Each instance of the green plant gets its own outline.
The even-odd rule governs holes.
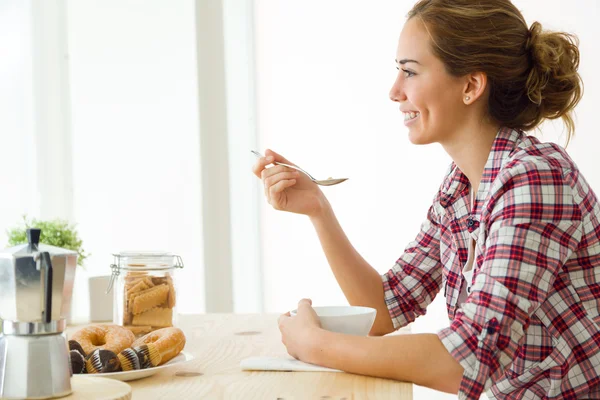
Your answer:
[[[45,244],[72,250],[78,252],[78,259],[77,264],[83,267],[85,259],[91,254],[85,252],[82,246],[82,241],[79,237],[74,225],[70,224],[66,221],[58,219],[46,221],[34,219],[28,219],[27,216],[23,216],[23,220],[21,225],[7,230],[9,246],[13,246],[27,242],[26,231],[29,228],[37,228],[41,229],[40,242]]]

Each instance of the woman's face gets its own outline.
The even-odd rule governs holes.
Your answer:
[[[429,35],[422,21],[417,18],[411,18],[404,26],[401,33],[397,50],[396,61],[399,72],[395,82],[390,91],[390,98],[398,103],[404,118],[404,123],[408,128],[410,141],[415,144],[426,144],[436,142],[443,143],[452,139],[464,120],[465,108],[463,91],[467,80],[452,76],[446,70],[442,62],[433,54]]]

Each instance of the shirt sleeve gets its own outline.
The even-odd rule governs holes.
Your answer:
[[[417,238],[409,244],[402,255],[388,272],[382,275],[385,299],[395,330],[400,328],[415,320],[418,316],[426,313],[426,308],[433,300],[439,291],[442,283],[442,270],[440,260],[440,231],[433,205],[429,210],[426,221],[422,225]]]
[[[574,202],[571,188],[563,172],[549,167],[543,168],[538,165],[517,164],[499,173],[490,191],[489,226],[479,228],[488,230],[485,242],[485,251],[478,262],[481,266],[466,303],[457,312],[451,326],[440,331],[438,335],[449,352],[465,368],[459,391],[459,399],[479,399],[480,395],[502,376],[506,367],[510,365],[529,324],[531,317],[553,288],[560,269],[576,249],[581,238],[581,211]]]

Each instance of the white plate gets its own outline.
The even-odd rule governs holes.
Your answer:
[[[163,370],[173,366],[193,360],[195,357],[188,352],[182,351],[175,357],[168,362],[166,364],[151,368],[138,370],[126,371],[109,373],[87,374],[83,376],[92,377],[100,377],[114,379],[122,381],[131,381],[151,376]]]

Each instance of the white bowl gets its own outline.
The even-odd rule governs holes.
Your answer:
[[[321,307],[313,307],[320,320],[321,326],[325,329],[330,331],[354,335],[367,336],[375,320],[376,314],[376,309],[368,307],[356,306],[323,306]],[[289,313],[293,316],[297,315],[297,310],[294,310]]]

